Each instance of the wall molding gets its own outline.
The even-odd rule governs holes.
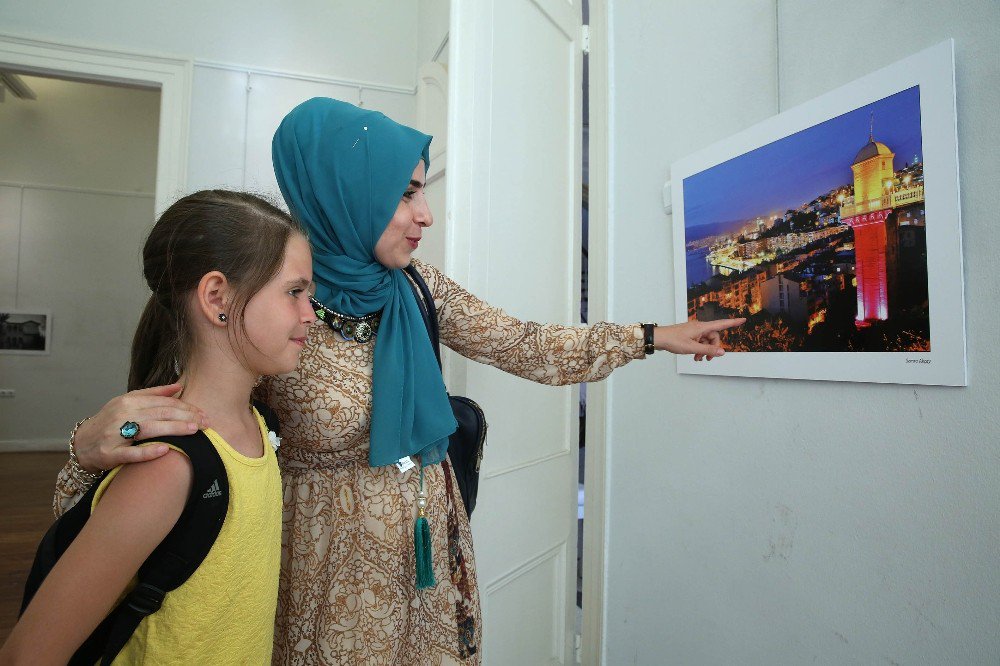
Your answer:
[[[558,625],[567,621],[566,594],[566,586],[568,582],[561,574],[565,572],[570,555],[569,541],[563,540],[512,568],[488,582],[480,581],[483,619],[484,626],[489,627],[488,617],[490,613],[492,597],[516,581],[550,563],[554,574],[552,581],[555,586],[552,597],[555,601],[553,622]],[[565,652],[561,636],[563,632],[556,631],[553,636],[552,652],[558,658],[554,663],[566,664]],[[488,660],[485,650],[489,644],[484,641],[484,663]]]
[[[562,449],[548,454],[533,458],[495,470],[493,470],[488,473],[484,474],[484,478],[494,478],[520,470],[529,467],[565,456],[570,455],[570,446],[568,442]]]
[[[50,438],[32,439],[22,439],[0,440],[0,453],[41,452],[66,452],[68,443],[68,437],[65,439],[54,439]]]
[[[361,90],[373,90],[399,94],[416,95],[417,85],[411,87],[354,79],[326,76],[316,74],[292,72],[285,70],[255,67],[237,64],[197,59],[193,61],[195,67],[202,67],[212,69],[267,76],[357,88]]]
[[[126,197],[155,199],[155,194],[151,192],[134,192],[70,186],[65,186],[48,184],[7,181],[0,180],[0,187],[9,187],[14,188],[65,192]]]

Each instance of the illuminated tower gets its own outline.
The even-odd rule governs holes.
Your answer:
[[[887,232],[886,221],[892,211],[893,205],[892,193],[894,173],[893,162],[894,154],[885,144],[875,141],[871,131],[869,140],[857,154],[851,166],[854,179],[854,196],[841,207],[841,221],[852,227],[854,231],[857,291],[857,311],[855,323],[858,328],[868,326],[875,321],[888,319],[889,281],[887,271]]]

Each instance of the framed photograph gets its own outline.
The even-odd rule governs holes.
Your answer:
[[[51,314],[49,310],[33,309],[28,310],[8,309],[0,309],[0,354],[39,355],[50,354],[51,334]]]
[[[724,334],[728,351],[724,361],[698,364],[689,357],[678,357],[679,373],[967,386],[954,74],[953,42],[949,40],[780,114],[671,165],[676,309],[677,321],[747,317],[747,324]]]

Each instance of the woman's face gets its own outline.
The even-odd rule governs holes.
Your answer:
[[[410,182],[399,203],[395,213],[375,246],[375,257],[384,266],[391,269],[401,269],[410,264],[412,254],[417,248],[424,229],[433,223],[433,218],[427,204],[424,191],[425,179],[425,165],[421,159],[412,173]]]

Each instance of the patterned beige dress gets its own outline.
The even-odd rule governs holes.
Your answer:
[[[432,537],[435,586],[424,590],[415,589],[413,530],[419,475],[417,468],[401,474],[396,466],[373,468],[368,466],[369,424],[374,343],[347,342],[320,321],[312,328],[297,371],[263,383],[263,398],[278,414],[283,437],[279,451],[284,493],[282,561],[273,664],[427,665],[480,663],[481,617],[470,528],[454,478],[448,467],[437,465],[425,468],[425,484],[429,497],[428,516]],[[464,356],[536,382],[555,385],[601,380],[617,367],[643,355],[641,327],[602,323],[583,328],[522,322],[481,301],[434,268],[414,260],[438,307],[441,342]],[[56,496],[57,514],[83,487],[65,468],[59,477]]]

